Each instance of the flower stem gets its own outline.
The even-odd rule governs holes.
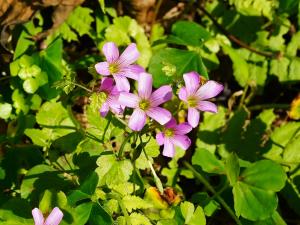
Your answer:
[[[112,119],[112,115],[110,114],[109,114],[108,118],[109,116],[108,121],[105,127],[102,137],[102,144],[104,142],[105,136],[107,131]]]
[[[188,169],[193,172],[193,173],[198,180],[202,182],[209,191],[215,195],[215,197],[229,214],[234,220],[235,221],[237,225],[242,225],[242,224],[236,216],[232,209],[229,206],[224,200],[217,192],[214,188],[214,187],[210,185],[210,184],[201,174],[196,171],[192,165],[185,161],[183,163],[186,167]]]
[[[156,186],[158,189],[161,195],[162,193],[163,195],[163,187],[162,183],[160,179],[157,175],[150,160],[149,159],[149,158],[144,148],[145,147],[142,147],[143,153],[144,153],[146,158],[152,174],[153,175]],[[142,139],[141,136],[139,136],[140,140],[141,144],[142,143]]]
[[[136,132],[131,132],[124,140],[121,145],[120,150],[119,148],[118,158],[120,159],[121,158],[123,154],[124,148],[126,144],[129,140],[135,133]]]

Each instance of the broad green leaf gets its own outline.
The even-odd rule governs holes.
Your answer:
[[[11,199],[3,204],[1,204],[0,211],[0,225],[31,225],[33,224],[33,220],[31,214],[31,207],[26,200],[17,198],[11,198]]]
[[[129,213],[130,213],[134,210],[141,209],[145,209],[152,208],[153,206],[153,205],[141,198],[137,196],[133,196],[127,195],[122,200],[124,205]]]
[[[85,193],[89,195],[93,195],[94,194],[98,184],[99,178],[97,174],[98,173],[92,172],[87,178],[81,185],[80,190]]]
[[[152,225],[150,221],[147,217],[142,214],[134,212],[134,214],[133,212],[130,216],[130,219],[131,225]]]
[[[231,153],[226,159],[225,163],[225,167],[227,175],[228,178],[231,185],[234,186],[238,179],[238,177],[240,173],[240,169],[239,160],[236,154],[235,153]]]
[[[90,214],[89,223],[91,225],[112,225],[113,223],[113,221],[111,217],[102,207],[99,203],[94,203]]]
[[[91,24],[94,20],[95,19],[91,16],[92,10],[92,9],[85,7],[78,6],[71,14],[68,18],[66,22],[69,26],[78,32],[80,36],[86,34],[90,35]]]
[[[195,208],[193,204],[187,201],[184,202],[180,204],[180,209],[182,214],[185,219],[185,224],[189,224],[189,222],[191,219],[194,213]]]
[[[149,67],[149,71],[153,76],[153,86],[158,87],[165,84],[169,84],[177,81],[181,81],[183,74],[192,71],[196,71],[204,77],[209,78],[205,67],[203,63],[200,55],[196,52],[192,51],[182,50],[171,48],[165,48],[167,49],[162,49],[156,52],[153,56],[150,61]],[[173,74],[167,74],[163,71],[166,71],[166,66],[168,67],[172,66],[176,68]]]
[[[33,144],[43,147],[47,147],[49,144],[50,138],[51,138],[49,130],[44,130],[36,129],[32,128],[34,129],[26,129],[24,133],[32,140]]]
[[[24,91],[30,94],[32,94],[36,92],[36,91],[39,87],[39,82],[34,78],[28,78],[24,81],[23,86]]]
[[[293,138],[294,139],[290,141],[286,147],[283,153],[283,161],[288,164],[292,165],[291,170],[295,169],[300,163],[300,157],[299,153],[300,145],[300,135],[297,135],[297,136]]]
[[[195,211],[193,215],[188,224],[189,225],[206,225],[206,220],[204,212],[202,208],[203,207],[198,206]]]
[[[8,119],[10,117],[12,110],[12,105],[8,103],[0,103],[0,118],[4,119]]]
[[[201,167],[205,172],[212,173],[223,174],[225,171],[224,165],[223,162],[222,162],[216,158],[216,156],[207,150],[205,149],[203,149],[199,148],[201,149],[196,149],[196,150],[192,158],[192,164],[195,165],[201,166]]]
[[[98,158],[97,162],[98,168],[96,169],[96,173],[98,173],[99,177],[99,185],[107,185],[108,187],[112,187],[113,185],[117,185],[124,182],[128,181],[133,170],[133,167],[130,161],[126,159],[124,160],[117,160],[117,158],[113,155],[103,155]]]
[[[32,168],[27,172],[25,177],[21,185],[21,196],[22,198],[26,198],[31,197],[29,198],[33,199],[39,196],[44,190],[48,189],[59,190],[63,190],[70,186],[70,182],[65,180],[61,175],[58,175],[56,171],[51,167],[47,165],[37,165]]]
[[[245,218],[254,221],[267,219],[268,217],[272,216],[276,209],[278,200],[275,192],[279,191],[284,187],[286,179],[286,175],[284,171],[281,166],[269,160],[261,160],[253,164],[245,169],[240,175],[240,179],[235,184],[233,188],[234,202],[234,206],[237,216],[241,215]]]
[[[188,21],[179,21],[172,25],[172,35],[169,36],[165,41],[169,43],[172,43],[181,45],[200,46],[207,40],[211,37],[210,33],[207,31],[200,25],[194,22]]]
[[[85,199],[90,199],[91,197],[90,195],[83,192],[79,190],[75,190],[71,192],[67,198],[68,199],[68,203],[72,206],[75,206],[77,202]]]
[[[224,52],[229,55],[230,58],[233,64],[233,69],[235,78],[239,84],[239,85],[243,87],[248,83],[249,77],[249,68],[247,63],[245,59],[238,54],[236,50],[228,46],[223,45],[222,47]]]

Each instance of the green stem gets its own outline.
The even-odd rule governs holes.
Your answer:
[[[224,200],[216,191],[213,186],[211,186],[209,182],[199,173],[196,171],[192,165],[185,161],[183,163],[186,167],[188,169],[193,172],[193,173],[198,180],[203,183],[208,190],[215,195],[215,197],[220,203],[224,208],[230,215],[233,218],[237,225],[242,225],[242,224],[236,216],[234,212],[233,211]]]
[[[88,92],[92,93],[93,91],[92,90],[87,88],[84,86],[74,82],[70,81],[69,80],[70,83],[76,86],[81,88],[82,89],[86,90]]]
[[[142,149],[144,153],[146,158],[151,171],[154,178],[154,179],[156,186],[158,189],[161,195],[162,193],[163,195],[163,186],[161,181],[157,175],[150,160],[149,159],[149,158],[143,146]],[[142,139],[141,136],[139,136],[140,140],[141,144],[142,143]]]
[[[290,105],[288,104],[263,104],[259,105],[249,106],[248,109],[252,111],[266,109],[272,108],[283,109],[289,109],[290,107]]]
[[[111,114],[109,114],[108,121],[104,130],[102,137],[102,144],[104,142],[105,136],[109,126],[111,122],[112,118]]]
[[[101,139],[98,138],[94,135],[88,132],[86,132],[85,135],[87,137],[100,143],[103,143]]]
[[[242,107],[245,100],[246,96],[247,93],[249,88],[249,84],[246,84],[245,88],[244,88],[242,96],[240,100],[239,107],[237,108],[241,109],[241,107]]]
[[[122,158],[123,153],[124,149],[124,148],[126,144],[132,136],[133,135],[136,133],[132,132],[124,139],[124,140],[121,145],[120,149],[119,150],[118,157],[119,159]]]

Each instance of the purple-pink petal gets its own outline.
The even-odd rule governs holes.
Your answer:
[[[187,99],[188,95],[185,87],[184,87],[180,88],[178,95],[180,100],[181,99],[183,101],[187,101]]]
[[[169,138],[165,138],[164,141],[164,145],[163,154],[164,156],[173,158],[175,155],[175,149],[174,145]]]
[[[111,63],[116,61],[119,57],[119,52],[118,48],[115,44],[114,42],[107,42],[107,43],[103,45],[102,51],[106,58],[107,62]]]
[[[119,96],[118,101],[120,104],[131,108],[135,108],[138,107],[138,102],[139,104],[140,99],[139,97],[131,93],[125,92],[121,92]]]
[[[100,111],[100,115],[103,117],[105,117],[107,114],[109,110],[109,104],[106,102],[104,102],[101,107],[99,111]]]
[[[218,111],[217,108],[217,107],[214,103],[207,101],[199,101],[198,106],[197,104],[197,109],[201,111],[205,111],[215,113]]]
[[[102,79],[101,84],[99,90],[100,91],[104,91],[109,92],[113,89],[114,85],[112,84],[114,84],[114,80],[112,78],[106,77]]]
[[[144,126],[146,122],[146,116],[145,112],[138,108],[136,108],[131,116],[129,120],[128,125],[132,130],[137,131],[141,131]]]
[[[112,77],[114,77],[118,91],[122,91],[129,92],[130,88],[130,84],[128,80],[125,76],[119,75],[115,75]]]
[[[217,82],[211,80],[209,81],[208,81],[197,90],[196,95],[202,100],[204,100],[212,98],[219,94],[223,89],[224,88],[223,85],[222,85]]]
[[[96,64],[95,67],[96,70],[98,74],[100,74],[106,76],[110,75],[109,66],[110,65],[106,62],[100,62]]]
[[[138,80],[138,92],[139,96],[143,99],[149,99],[151,95],[152,91],[152,75],[148,73],[141,73]]]
[[[32,211],[32,215],[34,220],[35,225],[44,225],[44,218],[42,213],[38,208],[34,208]]]
[[[174,117],[172,117],[169,122],[168,121],[165,125],[166,128],[175,128],[177,125],[176,121]]]
[[[140,73],[145,72],[145,69],[142,67],[138,65],[134,64],[135,65],[130,65],[123,68],[122,69],[122,74],[127,77],[135,80],[138,80],[139,76]]]
[[[174,135],[172,139],[172,142],[177,146],[178,146],[184,150],[187,150],[191,144],[191,140],[185,135]]]
[[[126,48],[119,58],[118,61],[119,62],[121,66],[127,66],[135,62],[138,58],[140,54],[135,43],[132,43]]]
[[[52,211],[48,217],[45,222],[45,225],[59,225],[59,224],[61,221],[63,217],[63,214],[61,210],[57,207],[55,207]]]
[[[157,133],[156,136],[156,140],[159,145],[163,145],[164,143],[164,135],[161,131],[160,133]]]
[[[185,84],[186,90],[188,95],[194,94],[197,90],[199,87],[200,81],[200,77],[198,73],[194,72],[188,72],[190,73],[185,73],[183,76],[184,82],[185,80]]]
[[[155,107],[148,109],[146,112],[147,115],[162,125],[166,124],[172,117],[171,113],[167,110],[163,108],[159,107]]]
[[[188,123],[194,128],[198,126],[200,117],[200,112],[195,108],[188,108]]]
[[[175,129],[175,134],[183,135],[189,133],[192,129],[192,127],[187,123],[180,123],[182,124],[178,124]]]
[[[171,86],[167,85],[163,86],[154,91],[151,95],[150,100],[152,106],[158,106],[168,101],[172,98],[172,90]]]

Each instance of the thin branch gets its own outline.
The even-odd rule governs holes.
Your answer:
[[[246,43],[242,41],[233,35],[228,32],[225,28],[221,26],[218,22],[203,6],[199,5],[197,10],[198,14],[199,12],[203,12],[214,24],[228,39],[240,46],[246,49],[259,55],[261,55],[270,58],[278,58],[282,55],[281,54],[280,52],[269,52],[261,51],[255,48],[250,46]]]

